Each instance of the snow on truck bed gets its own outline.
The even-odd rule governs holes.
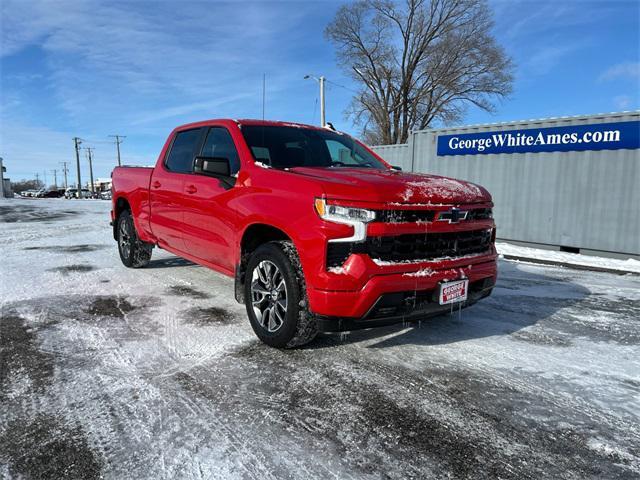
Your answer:
[[[322,337],[306,348],[283,352],[263,346],[252,334],[243,306],[234,303],[232,280],[156,249],[150,268],[132,271],[121,266],[108,222],[108,201],[37,199],[0,201],[0,243],[2,247],[0,294],[0,478],[312,478],[637,478],[640,474],[640,278],[500,261],[499,283],[491,297],[466,310],[419,323]]]

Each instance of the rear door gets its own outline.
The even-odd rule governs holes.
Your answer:
[[[199,149],[202,135],[205,129],[201,128],[178,131],[174,136],[171,146],[167,152],[164,161],[155,168],[150,183],[150,212],[151,229],[161,245],[181,251],[186,251],[183,239],[185,198],[184,188],[185,180],[192,177],[194,154]]]
[[[188,253],[217,266],[222,270],[229,272],[234,271],[234,250],[236,230],[235,225],[236,215],[231,202],[238,192],[231,185],[235,180],[234,176],[224,179],[199,174],[195,174],[185,179],[184,239]],[[240,164],[238,153],[230,133],[225,127],[215,126],[207,129],[201,153],[204,157],[221,157],[229,159],[232,176],[239,172]]]

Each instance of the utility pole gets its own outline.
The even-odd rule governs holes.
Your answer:
[[[320,90],[320,124],[323,128],[326,124],[326,120],[325,99],[325,82],[326,80],[324,76],[316,77],[312,75],[305,75],[304,79],[312,78],[318,81]]]
[[[39,188],[40,183],[39,178],[39,174],[37,173],[35,174],[36,184],[36,188]]]
[[[63,166],[62,173],[63,171],[64,177],[64,183],[65,191],[68,187],[67,176],[68,170],[67,166],[67,162],[60,162]]]
[[[44,188],[47,188],[47,174],[45,169],[44,172]]]
[[[52,172],[54,176],[54,189],[56,190],[58,189],[57,180],[57,169],[53,169]]]
[[[118,166],[121,166],[120,148],[119,147],[123,140],[120,140],[126,138],[126,136],[116,135],[109,135],[109,137],[115,138],[115,141],[117,149],[117,156]]]
[[[75,152],[76,156],[77,176],[77,197],[82,199],[81,178],[80,162],[79,155],[79,145],[82,143],[80,138],[74,136]]]
[[[3,175],[5,170],[5,168],[3,165],[3,159],[4,158],[0,157],[0,198],[5,198],[4,183],[4,179]]]
[[[90,188],[92,196],[95,194],[94,189],[94,184],[92,166],[92,154],[93,148],[86,147],[85,149],[87,153],[88,163],[89,161],[90,177]]]

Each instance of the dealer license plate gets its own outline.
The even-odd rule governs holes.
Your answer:
[[[439,289],[439,304],[444,305],[454,303],[462,302],[467,299],[468,287],[468,278],[463,280],[441,283]]]

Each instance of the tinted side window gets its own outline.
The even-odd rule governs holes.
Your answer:
[[[232,138],[227,129],[222,127],[214,127],[209,130],[201,155],[207,157],[221,157],[229,159],[231,174],[234,174],[238,172],[240,167],[240,163],[238,154]]]
[[[192,168],[195,148],[200,136],[200,129],[194,129],[177,133],[166,161],[165,165],[170,171],[180,173],[192,173]]]

